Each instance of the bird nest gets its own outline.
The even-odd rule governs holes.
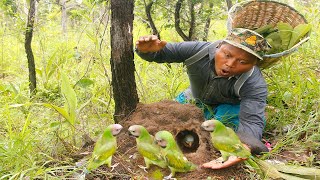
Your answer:
[[[112,160],[112,164],[119,163],[119,165],[111,172],[106,166],[102,166],[98,169],[92,172],[91,175],[87,176],[88,179],[102,178],[117,179],[160,179],[170,174],[170,170],[168,168],[162,169],[157,166],[152,165],[147,173],[137,166],[139,165],[145,166],[143,157],[138,154],[136,147],[136,143],[134,138],[128,135],[128,127],[135,124],[144,126],[152,135],[161,130],[166,130],[172,133],[175,137],[175,139],[187,159],[197,165],[200,165],[204,163],[220,157],[220,153],[213,148],[210,141],[210,134],[200,128],[201,124],[204,120],[203,115],[200,109],[193,105],[183,105],[173,101],[166,100],[160,102],[149,104],[139,104],[135,111],[126,119],[119,122],[124,127],[121,133],[117,137],[118,149]],[[206,179],[209,177],[216,179],[231,179],[235,178],[239,179],[247,179],[248,175],[242,163],[232,167],[220,170],[216,170],[200,168],[188,173],[176,173],[176,178],[181,179]],[[186,146],[182,141],[186,135],[191,135],[195,138],[193,144]]]

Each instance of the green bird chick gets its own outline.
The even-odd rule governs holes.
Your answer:
[[[107,164],[107,166],[112,168],[111,171],[119,164],[117,163],[111,166],[112,158],[113,154],[116,152],[117,148],[117,144],[116,137],[114,136],[118,135],[123,127],[119,124],[112,124],[107,127],[102,135],[97,141],[94,148],[92,155],[93,156],[89,159],[89,163],[87,166],[87,170],[91,171],[92,170],[96,169],[100,166],[104,164]]]
[[[193,145],[195,140],[193,135],[189,134],[186,134],[183,138],[183,145],[186,147],[191,148]]]
[[[160,146],[158,146],[154,140],[154,136],[150,135],[146,128],[140,125],[131,125],[128,130],[130,135],[134,136],[136,139],[138,153],[143,156],[146,167],[139,165],[139,167],[143,169],[147,173],[146,169],[148,169],[152,163],[153,164],[156,165],[162,168],[164,168],[167,166],[165,160],[160,154],[160,150],[161,150]]]
[[[163,148],[162,154],[165,158],[168,166],[171,172],[170,175],[165,177],[164,179],[174,179],[173,176],[174,178],[176,172],[188,172],[196,169],[197,167],[196,165],[189,161],[187,159],[179,148],[177,144],[174,139],[173,135],[170,132],[166,131],[160,131],[155,134],[155,139],[159,145]]]

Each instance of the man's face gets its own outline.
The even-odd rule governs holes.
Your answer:
[[[230,77],[232,76],[241,74],[250,70],[257,62],[257,57],[239,48],[234,46],[227,43],[223,43],[217,50],[215,56],[215,71],[218,76],[225,77]]]

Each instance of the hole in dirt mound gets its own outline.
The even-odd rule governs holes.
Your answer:
[[[179,179],[185,180],[212,179],[248,179],[243,169],[242,171],[242,164],[237,165],[230,168],[218,170],[207,169],[200,166],[203,164],[209,162],[221,156],[219,152],[212,147],[210,133],[201,129],[201,125],[204,120],[202,111],[194,105],[188,104],[180,104],[177,102],[169,100],[162,100],[164,101],[147,104],[139,103],[134,112],[120,123],[126,129],[135,124],[144,126],[152,136],[161,130],[166,130],[170,132],[175,136],[175,140],[187,159],[200,167],[195,170],[190,172],[177,172],[175,177]],[[161,178],[153,178],[159,175],[163,177],[170,174],[170,169],[166,168],[162,169],[152,164],[147,173],[140,168],[139,165],[145,166],[144,158],[137,152],[136,145],[136,141],[128,136],[127,133],[122,133],[117,136],[118,149],[113,159],[113,163],[120,163],[115,172],[120,175],[128,175],[134,178],[131,179],[163,179]],[[183,139],[191,134],[191,145],[183,145]],[[121,178],[126,180],[126,177]],[[137,154],[134,156],[130,155]]]
[[[181,130],[176,136],[176,140],[178,145],[184,154],[185,153],[189,153],[196,152],[199,146],[199,138],[198,134],[193,131],[187,130]]]

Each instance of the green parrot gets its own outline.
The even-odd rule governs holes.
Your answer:
[[[112,158],[113,154],[116,152],[117,148],[117,143],[116,138],[115,136],[120,133],[120,132],[123,127],[119,124],[112,124],[107,127],[102,135],[97,141],[94,148],[92,155],[93,156],[89,159],[89,163],[87,166],[87,170],[91,171],[92,170],[96,169],[100,166],[107,163],[107,167],[112,167],[111,172],[118,164],[118,163],[112,166],[111,166]]]
[[[176,172],[188,172],[196,169],[197,167],[196,165],[189,161],[187,159],[182,152],[175,141],[174,137],[173,136],[170,132],[166,131],[160,131],[155,134],[155,139],[158,144],[163,148],[162,154],[165,158],[168,166],[171,172],[170,175],[165,177],[165,179],[172,179],[175,175]]]
[[[220,151],[222,157],[217,159],[218,162],[223,162],[227,160],[230,156],[235,156],[241,158],[247,158],[251,156],[251,152],[242,144],[239,138],[236,134],[231,128],[227,127],[221,122],[217,120],[207,120],[202,123],[201,127],[205,130],[211,132],[211,141],[214,147]]]
[[[214,120],[208,120],[203,122],[201,126],[204,130],[211,132],[211,139],[213,146],[221,152],[222,157],[218,158],[216,161],[221,163],[227,160],[230,156],[234,156],[245,159],[245,163],[255,169],[262,179],[268,177],[272,179],[284,179],[289,180],[302,179],[295,176],[290,172],[292,174],[287,174],[284,172],[280,172],[271,164],[256,157],[252,156],[250,151],[244,146],[235,132],[231,128],[227,127],[221,122],[213,119]]]
[[[213,119],[212,120],[208,120],[203,122],[201,126],[204,130],[209,131],[211,136],[211,141],[213,145],[216,149],[220,151],[221,155],[221,157],[215,160],[218,163],[222,163],[226,161],[231,156],[239,158],[246,159],[246,163],[255,169],[260,176],[264,178],[264,174],[263,169],[260,168],[258,163],[259,159],[252,156],[250,150],[246,148],[240,140],[236,133],[231,128],[227,127],[221,122],[217,120]],[[269,171],[268,167],[265,171]]]
[[[154,136],[150,135],[146,128],[140,125],[131,125],[128,130],[130,134],[136,138],[137,148],[138,151],[144,158],[145,163],[146,167],[140,166],[138,167],[142,168],[145,172],[150,167],[150,163],[158,166],[164,169],[167,165],[164,158],[160,155],[160,150],[161,150],[160,146],[158,146],[154,140]]]

